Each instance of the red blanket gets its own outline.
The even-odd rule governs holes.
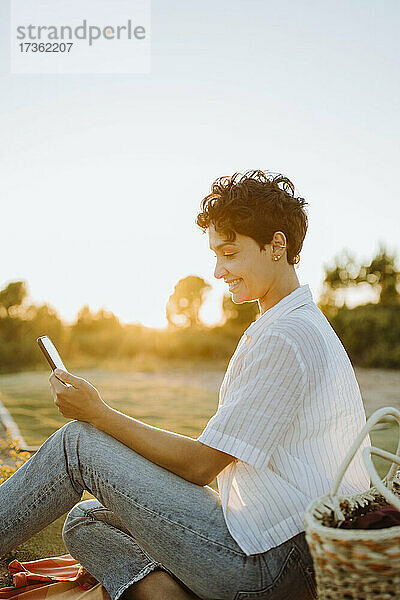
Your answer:
[[[14,586],[0,589],[0,600],[65,600],[90,600],[110,600],[110,597],[102,585],[95,580],[70,554],[21,563],[16,559],[7,566],[13,577]]]

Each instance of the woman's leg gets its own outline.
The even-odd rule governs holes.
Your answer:
[[[203,487],[189,482],[148,460],[105,433],[84,422],[71,421],[54,433],[24,465],[0,487],[0,556],[17,546],[73,507],[81,498],[84,488],[93,494],[101,504],[119,518],[125,532],[129,532],[145,552],[164,569],[171,572],[200,598],[216,598],[212,593],[221,590],[220,598],[229,598],[236,582],[259,578],[259,560],[256,556],[243,558],[244,554],[226,529],[218,494],[208,486]],[[109,561],[122,562],[129,571],[129,582],[124,574],[120,587],[116,581],[112,592],[137,579],[141,566],[132,568],[129,555],[117,551],[114,561],[107,555],[102,566],[105,570]],[[90,571],[84,558],[81,563]],[[104,540],[103,552],[108,541]],[[212,575],[217,572],[218,580]]]
[[[224,519],[218,494],[208,486],[203,487],[189,482],[146,459],[105,433],[86,423],[73,420],[49,437],[33,457],[0,487],[0,556],[19,544],[72,508],[81,497],[84,489],[92,493],[109,512],[105,513],[102,508],[89,514],[89,518],[98,521],[97,516],[113,515],[115,528],[135,542],[133,558],[127,549],[113,545],[109,529],[96,529],[100,537],[95,541],[95,528],[83,541],[85,551],[75,550],[81,557],[80,562],[97,578],[108,587],[112,600],[117,600],[119,594],[146,574],[146,569],[155,570],[155,565],[173,575],[203,600],[213,599],[232,600],[237,597],[238,590],[257,591],[281,581],[284,575],[286,600],[309,600],[301,573],[297,567],[300,579],[296,580],[293,597],[287,594],[291,579],[290,570],[296,566],[296,553],[290,540],[286,546],[267,553],[246,556],[229,533]],[[77,508],[70,514],[64,534],[67,542],[72,544],[73,528],[86,529],[79,512],[87,510]],[[87,546],[88,542],[100,549],[98,553],[100,561],[95,575]],[[118,574],[112,581],[108,574],[111,566]],[[138,562],[137,548],[142,552],[142,562]],[[282,600],[278,594],[272,594],[271,600]],[[285,559],[290,551],[290,562]]]
[[[207,561],[211,554],[207,537],[191,536],[192,547],[187,554],[189,558],[189,570],[185,573],[179,548],[181,534],[175,527],[170,527],[170,540],[176,542],[176,552],[163,553],[158,544],[158,539],[152,539],[150,535],[146,536],[146,546],[153,547],[154,553],[162,562],[158,562],[140,546],[118,517],[95,500],[89,500],[80,503],[71,510],[64,525],[63,537],[69,551],[108,591],[111,597],[122,600],[153,599],[161,600],[165,598],[177,600],[194,598],[232,600],[252,597],[257,592],[260,599],[265,597],[271,600],[313,600],[316,596],[315,582],[310,574],[305,574],[312,564],[304,533],[299,534],[281,545],[260,555],[247,556],[242,553],[238,559],[225,549],[213,556],[214,564],[205,569],[202,561]],[[138,587],[154,576],[155,580],[144,586],[144,596],[139,591]],[[263,573],[258,581],[258,561],[260,557]],[[169,579],[157,579],[157,575],[170,575]],[[225,536],[223,518],[220,512],[222,527],[220,531]],[[155,569],[161,569],[165,572],[157,573]],[[232,580],[227,582],[226,575]],[[165,590],[164,596],[159,590]],[[238,569],[238,576],[233,574]],[[201,595],[196,596],[193,590]],[[182,579],[177,578],[177,572]],[[192,509],[197,512],[198,507]],[[136,572],[137,576],[131,577]]]
[[[34,535],[56,519],[70,510],[81,498],[85,487],[79,470],[77,453],[73,451],[72,433],[75,428],[78,434],[79,422],[72,422],[65,425],[50,436],[31,458],[0,486],[0,556],[5,554]]]
[[[69,553],[85,567],[89,573],[107,589],[111,597],[116,598],[122,595],[123,600],[139,597],[139,583],[144,590],[144,580],[149,592],[156,589],[156,594],[146,596],[161,598],[161,588],[165,589],[165,597],[176,599],[185,598],[195,598],[187,587],[171,573],[169,578],[164,567],[142,550],[124,524],[115,514],[103,506],[96,500],[87,500],[76,505],[69,513],[63,528],[63,538]],[[160,577],[146,577],[151,573],[157,573]],[[167,576],[163,580],[162,575]]]

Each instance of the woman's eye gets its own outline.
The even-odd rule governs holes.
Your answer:
[[[225,253],[224,256],[227,257],[231,257],[235,256],[236,253],[231,253],[229,254]]]

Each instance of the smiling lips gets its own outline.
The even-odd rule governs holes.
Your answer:
[[[234,280],[228,281],[225,282],[229,285],[229,291],[233,291],[234,288],[240,283],[241,279],[240,278]]]

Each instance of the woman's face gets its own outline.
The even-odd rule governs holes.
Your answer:
[[[265,249],[261,250],[255,240],[245,235],[237,234],[235,242],[228,242],[223,234],[217,232],[214,227],[210,225],[209,232],[209,248],[215,252],[217,260],[214,275],[217,279],[224,279],[232,295],[233,302],[237,304],[247,301],[259,300],[261,306],[262,300],[276,283],[278,272],[277,265],[273,259],[270,244],[266,245]]]

